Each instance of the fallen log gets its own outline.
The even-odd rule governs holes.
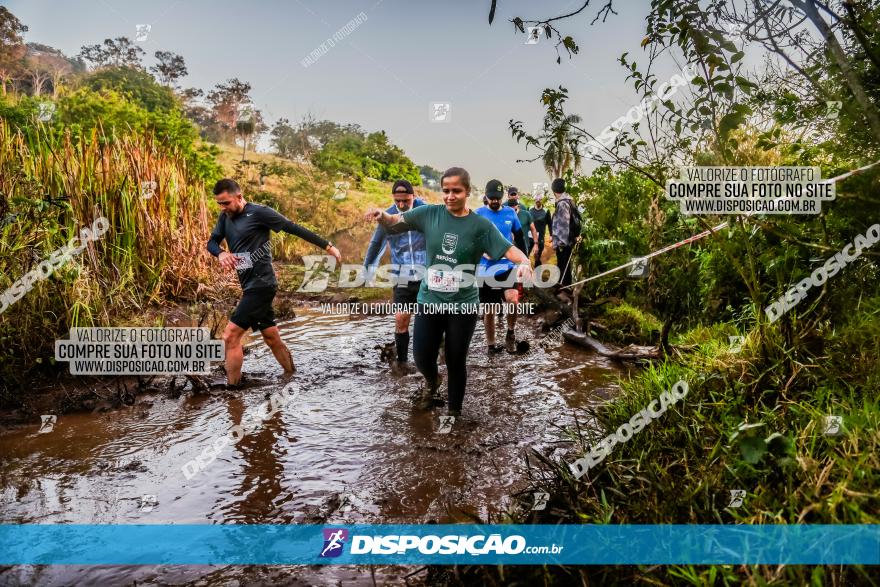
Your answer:
[[[565,328],[562,332],[564,338],[569,341],[580,346],[593,350],[602,356],[617,360],[626,361],[657,359],[661,357],[659,348],[655,346],[650,346],[630,345],[621,349],[612,349],[595,339],[582,332],[578,332],[572,329]]]

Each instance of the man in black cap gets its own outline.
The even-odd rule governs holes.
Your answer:
[[[497,311],[493,306],[503,304],[516,305],[519,301],[519,292],[515,283],[516,265],[507,259],[491,260],[484,256],[480,261],[476,275],[480,284],[479,295],[480,303],[486,305],[483,318],[489,354],[500,352],[503,348],[495,345],[495,325]],[[502,207],[503,187],[500,181],[492,179],[488,182],[486,189],[487,205],[477,210],[476,214],[488,219],[496,226],[502,236],[521,250],[525,249],[525,238],[515,210],[511,207]],[[509,353],[515,353],[517,349],[515,335],[516,312],[506,313],[508,326],[504,347]]]
[[[270,207],[244,201],[239,184],[228,178],[217,182],[213,190],[214,195],[221,212],[207,244],[208,251],[217,258],[222,268],[228,271],[237,270],[242,292],[242,297],[232,314],[222,336],[225,344],[225,367],[228,387],[241,387],[241,369],[243,361],[242,339],[248,329],[259,331],[286,375],[293,373],[295,368],[291,354],[281,337],[275,322],[272,303],[277,291],[277,281],[273,267],[270,246],[270,231],[282,231],[299,237],[323,249],[340,261],[340,252],[331,242],[292,222]],[[230,251],[223,251],[220,245],[224,239]]]
[[[519,201],[517,188],[511,186],[508,190],[508,198],[507,205],[514,208],[521,225],[526,247],[525,252],[528,257],[534,254],[538,236],[535,226],[533,217],[526,207],[520,205]]]
[[[392,267],[391,273],[395,278],[396,284],[393,289],[393,301],[400,309],[395,314],[395,343],[398,369],[408,362],[409,326],[412,313],[408,306],[415,306],[421,282],[425,272],[426,258],[426,242],[423,233],[413,230],[397,234],[389,235],[380,223],[374,232],[365,257],[364,266],[369,272],[373,271],[384,253],[386,245],[390,248]],[[395,182],[392,188],[393,205],[385,211],[390,214],[399,214],[424,204],[423,200],[415,198],[412,184],[403,178]]]
[[[551,187],[556,200],[555,212],[552,217],[552,244],[556,252],[557,264],[561,273],[560,286],[571,285],[571,256],[576,242],[580,235],[581,217],[571,196],[566,193],[565,180],[558,178],[552,182]]]

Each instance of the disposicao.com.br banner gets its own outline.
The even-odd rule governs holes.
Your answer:
[[[880,564],[880,525],[444,525],[68,525],[38,524],[30,525],[0,525],[0,565],[35,564],[501,564],[567,564]]]

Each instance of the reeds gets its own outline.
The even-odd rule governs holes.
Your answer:
[[[115,318],[140,310],[150,301],[195,297],[201,285],[214,281],[204,243],[210,230],[204,181],[189,171],[186,157],[145,132],[108,136],[99,128],[77,139],[69,131],[42,124],[17,129],[0,119],[0,215],[16,214],[15,218],[0,228],[1,292],[102,215],[109,220],[110,230],[45,280],[40,280],[30,292],[0,315],[0,342],[3,346],[0,373],[7,381],[21,381],[33,365],[52,356],[54,339],[64,337],[71,326],[112,325]],[[144,197],[142,185],[156,182],[151,197]]]

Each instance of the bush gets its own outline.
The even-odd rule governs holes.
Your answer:
[[[662,325],[656,317],[652,315],[626,303],[622,303],[608,311],[602,318],[603,324],[608,327],[608,338],[623,344],[650,344],[657,341]]]

